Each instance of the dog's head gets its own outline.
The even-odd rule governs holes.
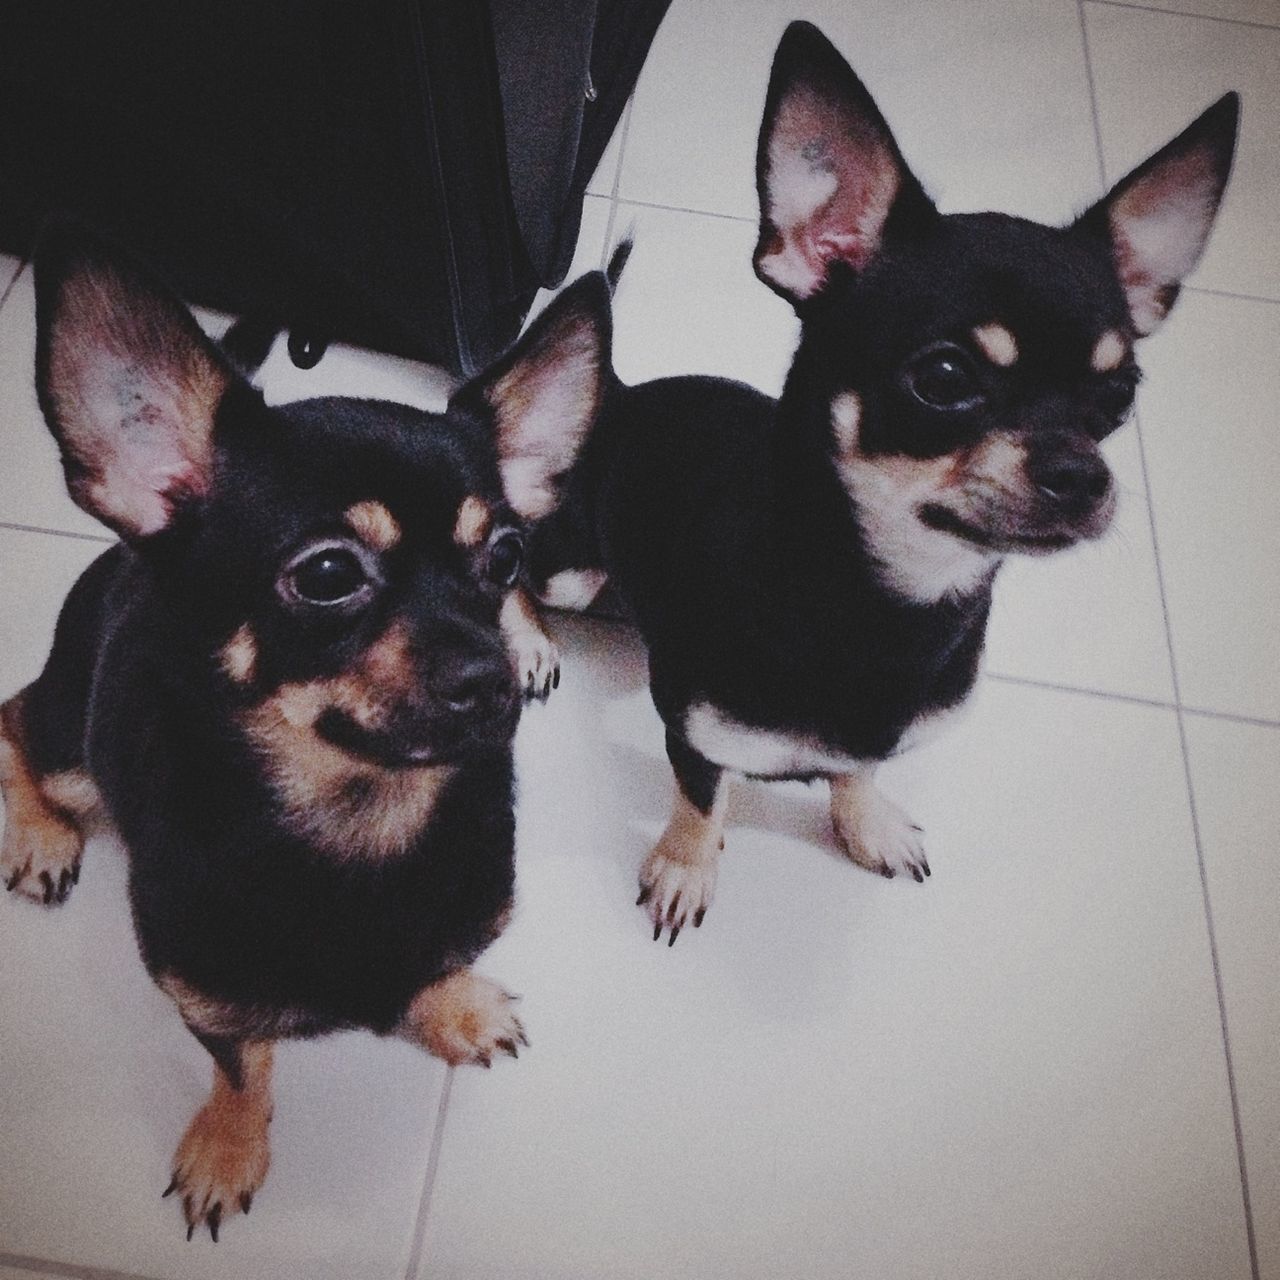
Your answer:
[[[171,654],[175,669],[202,663],[210,685],[262,753],[282,792],[300,810],[342,792],[353,803],[396,776],[395,787],[509,743],[518,714],[519,690],[499,625],[500,606],[520,574],[525,532],[556,505],[560,485],[597,414],[608,357],[609,293],[601,275],[587,276],[560,296],[504,359],[457,392],[442,415],[377,401],[329,398],[269,408],[208,339],[176,297],[120,252],[74,225],[50,230],[36,258],[38,393],[75,501],[134,547],[190,650]]]
[[[757,173],[762,215],[755,264],[759,278],[795,305],[804,327],[794,378],[824,397],[824,431],[869,545],[890,583],[912,598],[929,599],[977,580],[1006,552],[1049,552],[1103,533],[1115,508],[1114,484],[1097,445],[1128,416],[1139,377],[1133,345],[1160,325],[1204,248],[1230,170],[1238,113],[1237,95],[1226,95],[1072,224],[1057,229],[999,213],[941,216],[908,168],[881,113],[845,61],[814,27],[795,22],[784,36],[775,59],[758,149]]]

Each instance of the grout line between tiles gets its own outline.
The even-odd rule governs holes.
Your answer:
[[[1280,721],[1263,717],[1237,713],[1216,711],[1209,708],[1202,708],[1184,705],[1182,709],[1185,714],[1192,715],[1202,719],[1213,719],[1257,727],[1276,729],[1280,729]]]
[[[1158,585],[1164,617],[1175,697],[1175,714],[1184,767],[1184,777],[1202,892],[1203,907],[1219,1011],[1220,1025],[1236,1146],[1246,1236],[1252,1280],[1260,1280],[1260,1267],[1250,1192],[1243,1129],[1240,1113],[1239,1096],[1233,1059],[1225,993],[1192,769],[1169,613],[1153,503],[1148,482],[1149,509]],[[1145,479],[1147,475],[1147,462],[1140,424],[1135,415],[1142,471]]]
[[[1077,0],[1077,7],[1091,113],[1100,186],[1100,193],[1106,193],[1106,177],[1100,118],[1097,102],[1098,97],[1092,63],[1085,10],[1085,0]]]
[[[1172,702],[1159,698],[1120,693],[1083,686],[1005,674],[984,670],[983,675],[986,679],[1019,686],[1073,694],[1086,697],[1170,710],[1176,709]]]
[[[619,197],[618,203],[631,206],[680,213],[729,221],[755,226],[757,221],[755,217],[730,214],[716,211],[678,206],[672,206],[630,197]]]
[[[439,1162],[455,1069],[451,1066],[447,1071],[438,1106],[418,1210],[415,1220],[410,1251],[405,1273],[405,1280],[418,1280],[421,1273],[430,1208]]]
[[[620,127],[618,158],[609,199],[610,203],[600,261],[600,271],[605,272],[614,246],[614,229],[618,210],[620,184],[635,97],[634,90],[627,102]]]
[[[28,268],[29,260],[25,258],[20,260],[13,275],[0,295],[0,309],[2,309],[20,278]]]
[[[16,522],[0,521],[0,529],[4,529],[35,534],[45,534],[53,536],[107,544],[113,544],[118,540],[106,534],[99,535],[39,526],[33,526]]]
[[[1153,555],[1169,660],[1174,702],[1173,706],[1184,767],[1184,778],[1201,890],[1204,916],[1219,1015],[1220,1030],[1232,1117],[1246,1239],[1252,1280],[1261,1280],[1257,1243],[1249,1185],[1246,1154],[1232,1050],[1224,986],[1192,769],[1183,703],[1152,489],[1140,411],[1134,411],[1134,423],[1153,550]],[[1090,72],[1090,87],[1098,161],[1104,192],[1107,185],[1106,163],[1102,143],[1096,93]],[[1089,66],[1090,53],[1088,31],[1084,13],[1084,0],[1078,0],[1086,60]]]
[[[82,1266],[77,1264],[55,1262],[31,1256],[0,1252],[0,1265],[38,1275],[53,1277],[57,1280],[153,1280],[153,1278],[136,1273],[119,1271],[103,1268]]]
[[[1129,0],[1088,0],[1088,2],[1102,6],[1125,9],[1143,13],[1156,13],[1162,15],[1271,31],[1280,30],[1280,23],[1273,23],[1170,9],[1148,4],[1134,3]]]
[[[1280,305],[1280,298],[1235,292],[1224,290],[1192,285],[1186,285],[1183,292],[1274,305]]]

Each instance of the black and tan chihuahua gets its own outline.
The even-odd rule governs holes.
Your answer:
[[[776,50],[756,165],[762,222],[754,262],[759,279],[793,304],[803,327],[780,402],[720,378],[671,378],[630,387],[611,381],[601,422],[572,474],[566,504],[538,531],[530,552],[534,587],[549,605],[582,606],[609,580],[634,614],[649,648],[652,695],[664,723],[678,791],[671,822],[640,870],[641,897],[658,936],[700,923],[713,895],[727,793],[723,774],[829,780],[836,841],[855,863],[884,875],[930,875],[919,828],[873,785],[877,764],[930,736],[974,688],[997,569],[1008,554],[1045,554],[1103,534],[1113,515],[1116,488],[1098,445],[1126,419],[1139,377],[1134,343],[1160,325],[1205,246],[1232,162],[1239,99],[1229,93],[1066,228],[997,213],[942,216],[912,174],[868,92],[833,46],[809,23],[793,23]]]
[[[1,864],[8,889],[46,904],[62,903],[79,877],[85,825],[102,806],[128,850],[134,923],[145,966],[215,1061],[213,1091],[177,1146],[171,1180],[190,1231],[248,1207],[267,1173],[273,1042],[353,1027],[405,1038],[451,1063],[483,1063],[528,1041],[507,992],[469,967],[507,921],[513,893],[513,738],[523,688],[508,645],[528,637],[512,588],[530,526],[549,512],[601,402],[609,329],[608,287],[597,272],[565,291],[502,361],[457,392],[442,415],[374,401],[331,397],[269,409],[174,296],[119,250],[69,223],[50,230],[36,256],[38,394],[74,499],[122,538],[87,569],[65,601],[44,673],[0,708],[0,776],[6,808]]]

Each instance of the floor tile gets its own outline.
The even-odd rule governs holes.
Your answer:
[[[1280,150],[1274,143],[1280,132],[1280,31],[1086,2],[1084,6],[1107,176],[1113,182],[1166,142],[1218,96],[1234,88],[1244,96],[1241,132],[1233,175],[1210,245],[1191,283],[1205,288],[1280,299],[1280,212],[1274,194],[1280,187]]]
[[[988,682],[960,732],[887,770],[887,788],[929,829],[934,878],[924,887],[867,876],[834,857],[821,795],[800,785],[743,787],[732,801],[718,897],[703,927],[671,949],[653,944],[634,902],[636,866],[665,817],[670,785],[638,647],[622,630],[557,622],[567,653],[563,688],[522,726],[519,903],[516,921],[482,966],[522,992],[533,1048],[487,1078],[455,1074],[421,1273],[436,1279],[567,1277],[957,1277],[1248,1277],[1248,1264],[1219,1020],[1173,712]]]
[[[1120,7],[1133,7],[1176,12],[1233,22],[1261,24],[1265,26],[1280,27],[1280,9],[1275,0],[1124,0]]]
[[[751,264],[755,240],[755,225],[720,217],[684,213],[621,203],[614,223],[615,241],[632,230],[636,244],[615,297],[615,363],[622,380],[631,383],[677,374],[713,374],[745,381],[773,395],[780,393],[799,329],[792,308],[758,282]]]
[[[22,266],[21,260],[10,255],[0,254],[0,297],[4,293]]]
[[[300,1278],[399,1277],[406,1262],[445,1070],[410,1047],[353,1035],[282,1048],[278,1056],[272,1173],[248,1220],[229,1221],[216,1249],[205,1239],[186,1244],[175,1205],[160,1200],[176,1141],[207,1091],[211,1064],[142,969],[130,927],[124,855],[108,837],[91,842],[81,882],[66,905],[51,912],[14,897],[0,901],[0,1026],[0,1133],[4,1134],[5,1169],[0,1181],[0,1252],[155,1276]],[[101,547],[76,539],[0,529],[0,578],[6,590],[0,615],[0,696],[7,696],[39,671],[61,597],[78,571]]]
[[[917,174],[946,210],[995,208],[1039,218],[1065,219],[1097,190],[1098,175],[1086,69],[1076,7],[1053,0],[868,0],[802,0],[783,7],[769,0],[673,0],[638,84],[621,176],[621,196],[671,206],[756,217],[755,148],[773,51],[788,20],[806,17],[823,29],[869,85]]]
[[[1280,820],[1280,807],[1275,782],[1280,773],[1280,731],[1195,716],[1187,717],[1189,752],[1226,1004],[1262,1280],[1280,1280],[1280,1097],[1276,1089],[1276,1048],[1280,1043]]]
[[[1280,525],[1275,496],[1280,484],[1280,443],[1275,430],[1276,405],[1280,402],[1280,306],[1190,293],[1182,300],[1163,331],[1148,341],[1147,377],[1138,400],[1183,702],[1196,707],[1280,720],[1280,671],[1274,658],[1280,649]]]

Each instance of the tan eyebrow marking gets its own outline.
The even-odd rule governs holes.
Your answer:
[[[1119,367],[1128,353],[1128,345],[1122,335],[1117,330],[1107,330],[1098,340],[1092,352],[1090,359],[1091,368],[1097,372],[1109,372]]]
[[[488,505],[478,497],[471,495],[464,498],[459,508],[453,534],[455,542],[464,547],[474,547],[479,545],[488,534],[492,519],[492,513]]]
[[[972,332],[972,337],[983,353],[993,364],[1005,368],[1012,366],[1017,361],[1019,353],[1016,340],[1012,332],[1003,325],[994,322],[975,328]]]
[[[243,624],[222,648],[220,654],[222,668],[230,679],[237,683],[246,683],[252,679],[257,658],[257,646],[255,638],[248,624]]]
[[[384,552],[397,545],[401,537],[400,526],[386,506],[374,500],[365,500],[355,504],[344,511],[344,517],[349,525],[368,546],[377,551]]]

